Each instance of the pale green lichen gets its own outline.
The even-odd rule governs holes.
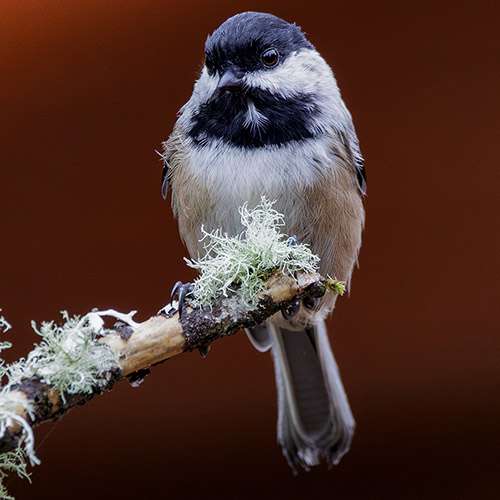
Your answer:
[[[40,459],[35,455],[33,430],[27,420],[18,414],[18,408],[22,407],[30,417],[32,414],[32,406],[21,394],[14,392],[10,392],[9,385],[5,385],[0,392],[0,438],[2,438],[9,427],[17,423],[21,430],[21,434],[18,440],[16,450],[0,453],[0,500],[10,500],[14,498],[9,495],[4,483],[4,481],[9,474],[13,472],[22,478],[30,480],[30,475],[26,470],[28,458],[32,466],[40,464]]]
[[[102,389],[107,382],[103,375],[119,367],[117,354],[107,345],[96,341],[94,328],[86,316],[82,318],[75,316],[71,319],[66,312],[62,312],[65,322],[60,326],[53,322],[43,322],[39,330],[32,321],[32,328],[44,339],[29,354],[26,360],[26,366],[34,375],[60,392],[63,403],[67,394],[85,393],[89,394],[95,391],[96,387]]]
[[[283,215],[272,208],[274,203],[262,197],[259,205],[251,211],[245,203],[239,210],[244,231],[237,236],[229,236],[219,229],[209,233],[202,227],[203,238],[206,242],[205,247],[205,256],[198,260],[186,260],[189,266],[199,270],[200,275],[194,282],[192,305],[197,306],[211,303],[217,297],[227,297],[230,292],[236,292],[238,299],[249,307],[254,306],[258,295],[262,290],[266,280],[276,271],[292,275],[295,271],[316,272],[319,266],[319,257],[312,253],[308,245],[301,243],[291,243],[289,236],[281,232],[285,224]]]
[[[26,454],[24,450],[20,446],[15,450],[0,454],[0,500],[15,500],[13,496],[9,495],[5,485],[3,483],[7,476],[12,473],[16,473],[21,478],[27,479],[31,483],[30,475],[27,471]]]
[[[20,383],[22,379],[37,376],[45,383],[52,386],[53,390],[58,390],[64,403],[68,394],[85,393],[89,394],[105,385],[107,381],[103,376],[119,366],[117,356],[107,344],[97,342],[94,328],[86,315],[82,319],[78,316],[70,317],[67,312],[62,312],[64,323],[58,326],[54,321],[42,323],[39,330],[33,321],[31,326],[42,339],[28,355],[26,359],[22,359],[6,366],[0,366],[0,374],[6,375],[8,379],[6,386]]]
[[[33,322],[31,327],[43,338],[27,356],[11,364],[7,364],[0,357],[0,379],[3,383],[0,393],[0,439],[4,435],[7,429],[14,424],[21,426],[21,436],[16,450],[0,454],[0,500],[12,499],[1,482],[9,472],[15,472],[21,477],[30,479],[26,469],[26,457],[33,466],[40,463],[34,452],[34,438],[32,429],[28,422],[18,414],[18,408],[22,407],[28,416],[33,417],[32,406],[19,392],[11,390],[13,385],[21,383],[23,379],[35,376],[59,392],[64,402],[68,394],[83,393],[91,393],[104,388],[109,381],[110,373],[119,368],[118,357],[109,346],[97,341],[98,333],[106,333],[106,329],[95,327],[95,312],[81,318],[77,316],[71,317],[65,312],[61,312],[65,323],[58,325],[54,322],[43,322],[39,330]],[[0,342],[0,351],[11,346],[10,342]]]
[[[7,429],[17,423],[21,428],[21,436],[18,442],[18,448],[22,448],[25,455],[29,458],[31,465],[37,465],[41,463],[35,453],[34,446],[35,441],[33,431],[27,420],[20,416],[18,414],[15,410],[10,410],[3,406],[0,410],[0,437],[3,437]],[[12,402],[7,395],[2,393],[0,396],[0,404],[5,404],[7,400],[7,405]],[[25,408],[30,406],[19,400],[16,402],[19,403]],[[17,406],[15,408],[17,411]]]

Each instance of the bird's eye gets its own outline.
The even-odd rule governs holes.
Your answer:
[[[278,63],[279,57],[278,50],[272,48],[265,50],[261,56],[261,59],[264,64],[269,67],[273,67],[274,66]]]

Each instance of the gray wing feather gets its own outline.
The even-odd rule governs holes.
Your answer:
[[[161,190],[163,199],[166,199],[169,186],[169,175],[170,167],[169,163],[165,160],[164,161],[162,173],[162,185]]]

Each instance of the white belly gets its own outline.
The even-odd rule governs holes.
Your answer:
[[[199,149],[191,148],[188,162],[190,173],[197,180],[196,184],[204,186],[212,205],[201,218],[207,230],[221,229],[229,234],[237,234],[242,230],[238,210],[246,202],[251,209],[257,205],[263,196],[272,201],[276,201],[274,208],[285,215],[287,227],[296,227],[295,219],[301,211],[300,206],[304,203],[303,194],[306,188],[320,182],[324,176],[325,169],[335,168],[335,163],[329,152],[325,139],[310,141],[266,148],[249,150],[219,145],[209,146]]]

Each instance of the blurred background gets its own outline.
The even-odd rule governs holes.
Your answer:
[[[333,471],[321,466],[294,478],[276,443],[276,396],[271,358],[254,350],[243,334],[216,342],[206,360],[195,354],[179,356],[155,368],[139,389],[124,383],[55,423],[37,428],[37,453],[43,464],[33,470],[33,485],[13,478],[8,489],[19,499],[153,498],[428,499],[497,499],[499,495],[500,398],[498,181],[500,14],[498,2],[346,1],[201,1],[4,0],[0,1],[0,232],[0,308],[15,328],[3,339],[15,342],[9,360],[25,355],[37,339],[29,322],[58,319],[61,309],[80,315],[95,307],[139,311],[137,318],[145,320],[167,302],[173,282],[192,278],[169,206],[160,196],[161,163],[155,151],[170,134],[177,112],[190,95],[201,64],[205,37],[230,15],[247,10],[267,11],[300,25],[333,68],[357,129],[368,173],[367,221],[359,268],[354,272],[351,296],[340,299],[328,326],[358,427],[351,451]]]

